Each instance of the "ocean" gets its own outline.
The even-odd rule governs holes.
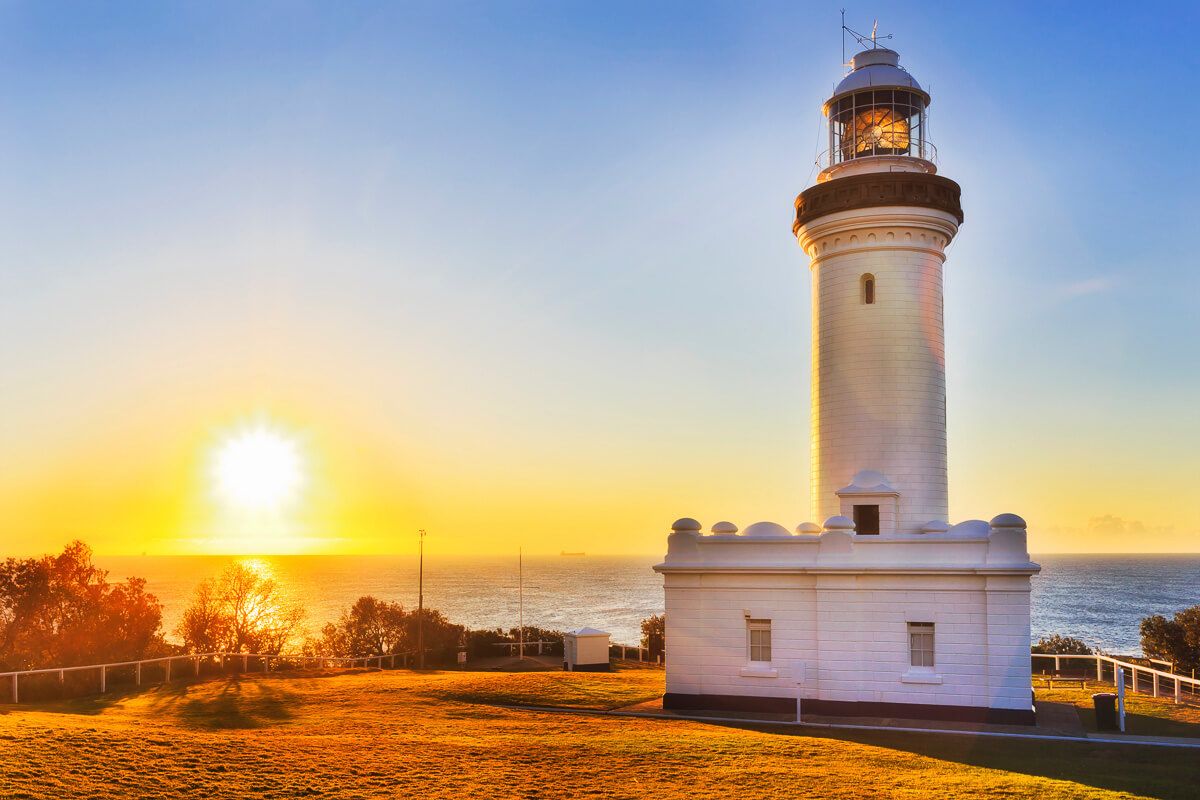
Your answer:
[[[1033,581],[1032,610],[1033,639],[1052,633],[1071,635],[1113,653],[1140,654],[1138,622],[1153,613],[1167,614],[1200,602],[1200,555],[1042,555],[1034,558],[1044,569]],[[651,556],[527,556],[524,560],[524,617],[526,624],[558,630],[592,626],[612,632],[614,643],[637,644],[641,619],[663,611],[662,579],[649,568],[658,560]],[[333,620],[359,596],[367,594],[417,607],[417,559],[405,556],[322,556],[272,556],[255,558],[275,577],[284,594],[305,606],[310,632]],[[427,556],[425,564],[425,603],[455,622],[474,628],[516,627],[519,614],[517,558]],[[214,556],[97,557],[97,563],[110,571],[112,579],[141,576],[164,605],[164,628],[170,636],[199,581],[219,573],[234,558]]]

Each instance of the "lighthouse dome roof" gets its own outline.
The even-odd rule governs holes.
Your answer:
[[[875,88],[899,88],[912,90],[923,96],[928,104],[930,97],[915,78],[898,64],[898,52],[886,48],[873,48],[858,53],[852,59],[852,70],[835,88],[831,101],[849,93]]]

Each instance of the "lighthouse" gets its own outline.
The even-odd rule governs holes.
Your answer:
[[[939,174],[927,118],[931,97],[890,49],[877,47],[873,38],[823,105],[829,143],[816,182],[798,195],[792,230],[810,263],[812,283],[811,517],[801,524],[714,522],[708,529],[692,516],[673,523],[664,560],[653,568],[664,576],[666,708],[1032,724],[1030,645],[1030,578],[1041,568],[1029,558],[1025,520],[1012,513],[951,523],[948,516],[945,340],[943,318],[943,274],[947,250],[964,221],[958,184]]]
[[[959,185],[937,173],[935,150],[927,138],[930,96],[910,73],[901,68],[896,51],[876,47],[854,55],[850,71],[822,107],[828,122],[828,145],[816,184],[798,195],[793,231],[810,262],[812,278],[811,512],[816,520],[842,515],[853,520],[859,534],[913,533],[945,527],[948,512],[943,274],[946,250],[963,221]]]

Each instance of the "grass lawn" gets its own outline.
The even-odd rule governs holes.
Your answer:
[[[22,798],[139,797],[298,797],[541,798],[570,797],[679,799],[766,797],[875,798],[1128,798],[1194,798],[1200,781],[1200,759],[1191,751],[877,732],[822,734],[780,727],[770,728],[520,711],[490,704],[531,701],[606,708],[662,691],[660,671],[634,670],[611,675],[550,673],[364,672],[302,676],[256,675],[59,704],[0,708],[0,796]]]
[[[1168,696],[1164,685],[1164,696],[1156,698],[1144,693],[1134,694],[1127,689],[1125,696],[1126,714],[1126,734],[1183,737],[1200,737],[1200,705],[1174,704],[1173,695]],[[1114,685],[1088,681],[1086,689],[1082,690],[1077,687],[1057,687],[1053,689],[1036,688],[1037,698],[1045,700],[1074,703],[1085,728],[1090,731],[1097,731],[1093,702],[1090,695],[1099,692],[1115,692]],[[1196,794],[1200,797],[1200,787]]]

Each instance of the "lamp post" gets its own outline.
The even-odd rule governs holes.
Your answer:
[[[418,609],[418,626],[417,637],[418,659],[418,668],[423,670],[425,666],[423,640],[423,543],[426,533],[425,529],[419,529],[419,586]]]

